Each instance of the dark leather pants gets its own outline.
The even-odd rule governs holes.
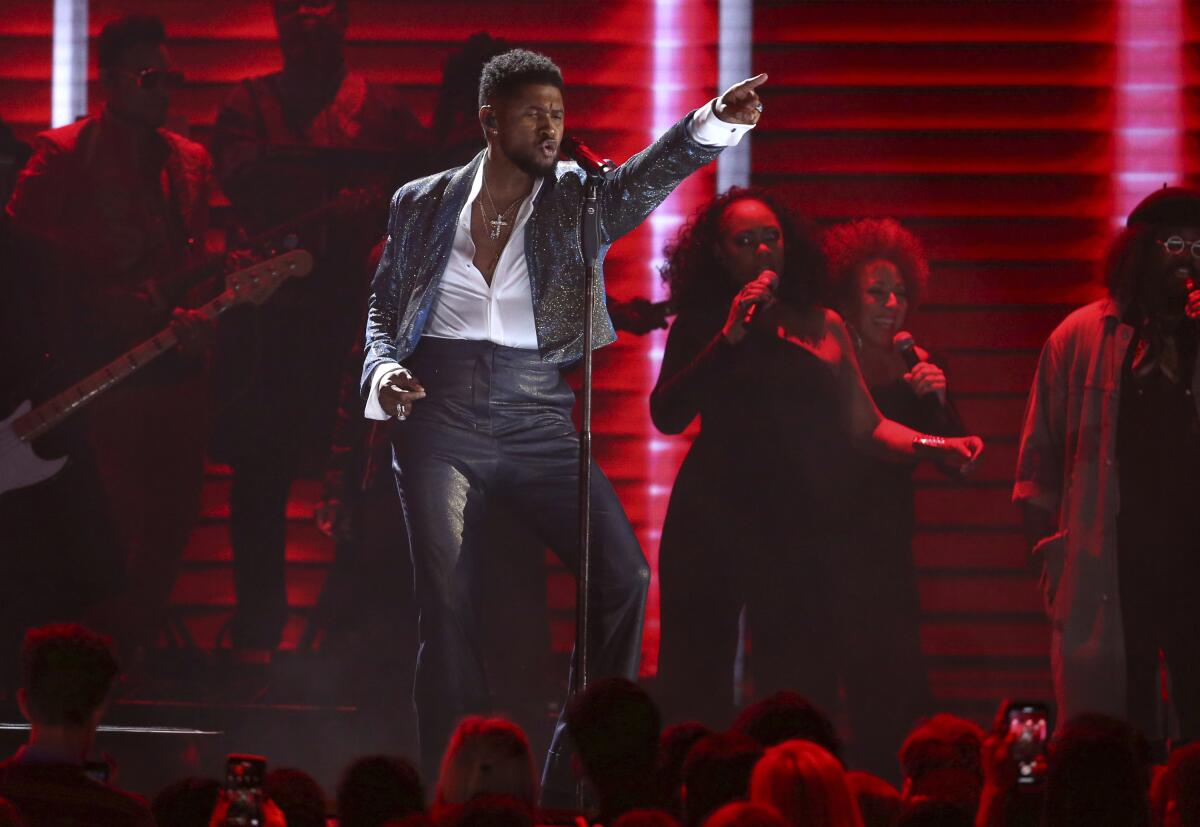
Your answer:
[[[394,426],[396,471],[409,523],[420,624],[420,646],[414,692],[425,777],[435,778],[441,755],[460,717],[489,710],[489,692],[477,627],[477,562],[482,555],[506,553],[504,548],[490,547],[482,531],[485,506],[507,508],[549,546],[570,570],[577,574],[578,436],[570,416],[575,397],[555,365],[544,363],[537,352],[504,347],[485,342],[425,338],[406,364],[427,390],[407,420]],[[627,518],[609,481],[598,468],[592,470],[592,632],[590,653],[591,675],[636,678],[649,570]],[[560,723],[551,746],[546,782],[571,790]]]

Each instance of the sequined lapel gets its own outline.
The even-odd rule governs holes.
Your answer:
[[[556,174],[551,174],[546,176],[543,184],[535,199],[532,213],[524,228],[525,238],[525,254],[530,283],[532,301],[535,309],[535,320],[540,318],[537,311],[541,307],[544,294],[544,271],[540,254],[543,248],[548,247],[549,242],[545,237],[545,218],[541,214],[544,209],[548,210],[552,208],[551,193],[555,190],[557,182]],[[539,346],[542,339],[540,322],[538,328]]]
[[[472,182],[486,152],[484,149],[471,161],[452,174],[437,208],[433,220],[435,235],[430,250],[437,251],[434,257],[440,261],[443,267],[452,246],[460,213],[470,192]]]
[[[473,179],[486,151],[480,152],[472,161],[452,173],[432,218],[432,234],[428,244],[418,284],[430,286],[425,295],[430,295],[436,287],[447,264],[457,228],[458,218],[469,194]]]

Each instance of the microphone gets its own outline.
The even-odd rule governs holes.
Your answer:
[[[605,178],[615,171],[617,167],[611,160],[603,157],[574,136],[564,136],[560,143],[561,152],[574,161],[589,175]]]
[[[922,361],[915,349],[915,340],[911,333],[904,331],[899,331],[893,338],[893,346],[904,362],[907,368],[911,370]]]
[[[779,276],[775,271],[768,269],[764,269],[756,279],[766,279],[769,283],[769,289],[772,294],[778,289],[779,281]],[[743,326],[749,328],[761,303],[756,302],[748,307],[743,320]]]
[[[904,331],[899,331],[893,338],[893,344],[894,348],[910,371],[923,361],[916,350],[915,340],[911,333]],[[947,410],[945,400],[937,393],[922,395],[919,400],[926,408],[927,414],[943,433],[950,423],[949,414]]]

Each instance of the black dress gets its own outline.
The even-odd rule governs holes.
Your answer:
[[[753,329],[738,346],[729,345],[720,334],[725,308],[682,309],[670,332],[659,379],[650,401],[655,426],[667,433],[679,433],[699,414],[702,428],[680,470],[669,503],[660,546],[661,636],[658,683],[666,720],[694,719],[719,728],[728,725],[733,713],[733,673],[741,610],[745,607],[750,634],[747,669],[758,697],[783,688],[796,689],[827,710],[835,706],[837,683],[837,639],[830,582],[832,558],[845,525],[849,448],[836,370],[805,348]]]
[[[855,513],[847,525],[847,541],[837,567],[841,628],[847,644],[843,650],[841,673],[850,728],[849,755],[853,766],[896,781],[899,769],[896,755],[907,733],[919,718],[933,711],[919,635],[920,607],[912,544],[915,527],[913,463],[889,462],[857,451],[853,465]],[[961,436],[965,433],[958,416],[950,404],[939,413],[918,397],[901,377],[892,382],[868,388],[882,415],[924,433]]]

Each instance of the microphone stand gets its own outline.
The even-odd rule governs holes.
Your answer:
[[[598,194],[602,176],[589,172],[587,176],[581,230],[585,274],[583,334],[583,367],[579,467],[579,572],[577,580],[576,625],[576,668],[570,694],[574,696],[588,687],[590,675],[589,641],[590,633],[591,516],[590,509],[591,473],[593,464],[591,423],[593,392],[593,310],[596,298],[595,285],[599,277],[600,227],[599,223]]]

